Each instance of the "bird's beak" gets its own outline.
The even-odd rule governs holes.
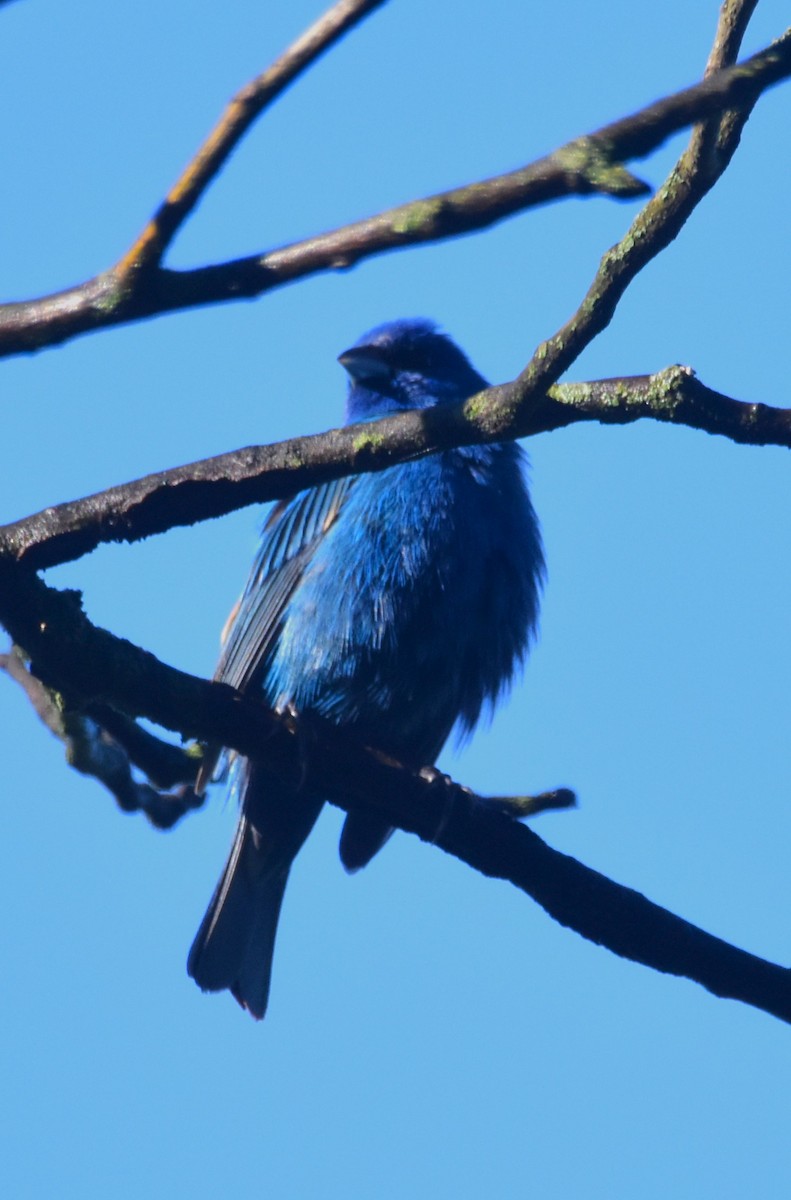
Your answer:
[[[344,352],[338,357],[338,361],[346,371],[353,381],[362,383],[374,380],[383,380],[389,378],[391,373],[387,365],[372,347],[355,347]]]

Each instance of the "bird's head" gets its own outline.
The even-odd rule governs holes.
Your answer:
[[[350,378],[346,409],[346,422],[361,421],[403,410],[426,408],[437,404],[458,402],[485,388],[486,382],[471,365],[464,353],[428,319],[410,319],[383,324],[367,333],[352,347],[338,357]]]

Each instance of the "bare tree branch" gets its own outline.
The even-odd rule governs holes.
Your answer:
[[[146,782],[135,779],[131,769],[134,758],[125,745],[88,714],[71,709],[60,694],[47,687],[26,668],[22,654],[15,647],[11,652],[0,656],[0,667],[23,688],[40,719],[64,745],[68,764],[81,773],[96,779],[105,786],[125,813],[142,811],[156,829],[169,829],[188,812],[202,805],[203,800],[186,781],[175,792],[164,793]],[[190,760],[184,752],[153,737],[122,714],[105,709],[108,725],[124,732],[133,750],[145,748],[145,758],[154,768],[167,762],[172,766],[177,754],[182,762],[178,779],[194,781],[198,759]]]
[[[408,413],[267,446],[251,447],[144,477],[91,496],[49,508],[17,522],[0,527],[0,556],[42,570],[79,558],[103,542],[136,541],[166,530],[222,515],[249,504],[269,501],[341,475],[378,470],[441,449],[480,442],[525,437],[593,419],[605,424],[625,424],[646,418],[692,427],[745,444],[791,446],[791,410],[738,401],[704,386],[687,367],[673,366],[651,375],[555,385],[536,403],[529,396],[510,402],[519,385],[515,383],[488,389],[460,406]]]
[[[246,755],[265,756],[268,767],[294,784],[300,781],[344,809],[373,806],[385,813],[390,822],[453,855],[488,876],[509,881],[539,903],[554,919],[617,954],[666,973],[688,977],[717,995],[738,1000],[791,1022],[791,976],[788,970],[733,947],[545,844],[534,832],[500,812],[502,801],[490,806],[465,788],[411,772],[379,752],[358,746],[345,732],[313,717],[306,724],[290,716],[278,717],[252,698],[165,666],[151,655],[89,624],[74,593],[59,593],[47,587],[35,576],[0,562],[0,601],[8,614],[11,633],[32,657],[32,670],[50,687],[80,702],[110,704],[132,714],[145,713],[165,727],[231,746]]]
[[[759,95],[753,91],[739,106],[739,120],[723,122],[718,113],[706,125],[694,128],[690,142],[664,183],[642,209],[623,238],[604,255],[591,286],[576,312],[557,333],[542,343],[512,389],[512,394],[507,403],[494,406],[491,415],[498,424],[506,415],[508,405],[523,403],[528,397],[536,397],[559,378],[593,339],[607,327],[626,289],[639,272],[674,240],[693,211],[726,169],[738,145],[741,129]],[[713,56],[718,62],[726,52],[735,56],[739,48],[738,32],[747,22],[739,17],[749,11],[754,0],[741,4],[727,0],[720,14]],[[791,29],[771,47],[773,51],[783,43],[791,52]],[[715,83],[731,73],[727,71],[711,75],[703,86]],[[749,71],[753,58],[731,71]]]
[[[698,130],[665,184],[639,214],[625,238],[605,256],[583,304],[561,330],[540,346],[519,378],[511,385],[487,390],[457,409],[436,409],[388,418],[374,426],[336,430],[316,438],[295,440],[278,447],[253,449],[157,475],[32,517],[3,530],[0,552],[40,568],[81,556],[103,540],[133,540],[170,527],[221,514],[256,500],[266,500],[341,474],[376,469],[446,446],[524,436],[581,419],[632,420],[645,415],[684,421],[752,443],[788,444],[789,414],[763,406],[743,406],[708,390],[678,368],[640,381],[582,385],[566,395],[577,407],[565,403],[562,389],[548,390],[573,360],[609,322],[627,286],[644,265],[674,238],[697,204],[724,171],[738,143],[739,125],[730,123],[724,133],[719,115],[711,126],[715,133]],[[725,5],[717,35],[730,54],[736,52],[734,7]],[[704,137],[717,135],[717,154],[705,153]],[[786,35],[786,48],[791,53],[791,35]],[[744,64],[737,72],[751,75]]]
[[[124,279],[157,266],[174,237],[253,123],[280,95],[320,57],[369,14],[384,4],[387,0],[339,0],[293,43],[275,63],[247,85],[231,100],[219,121],[170,191],[160,207],[132,246],[115,268],[119,284],[123,286]]]
[[[714,42],[703,77],[708,78],[735,62],[748,24],[759,0],[723,0]],[[705,134],[698,130],[698,153],[717,153],[719,147],[727,148],[733,141],[738,142],[741,130],[749,116],[749,111],[732,110],[723,113],[717,126],[709,125]]]
[[[157,737],[121,712],[106,705],[96,704],[86,707],[86,713],[125,753],[131,765],[141,770],[157,789],[165,789],[184,784],[194,785],[203,756],[201,748],[195,742],[186,747],[181,747]]]
[[[647,188],[622,168],[621,161],[648,154],[679,129],[725,109],[738,109],[742,124],[762,92],[791,74],[791,29],[769,47],[738,66],[715,73],[707,79],[572,142],[520,170],[398,206],[366,219],[264,254],[188,271],[173,271],[158,265],[163,249],[252,119],[247,111],[236,119],[227,115],[215,131],[217,146],[209,139],[136,244],[115,267],[74,288],[42,298],[0,305],[0,356],[39,349],[59,343],[86,332],[200,305],[257,296],[291,281],[327,270],[346,268],[372,255],[482,229],[519,211],[566,196],[601,192],[621,197],[644,194]],[[287,83],[302,67],[294,64],[282,76]],[[667,184],[658,198],[664,206],[669,197]],[[315,54],[322,51],[321,35],[315,35]]]
[[[68,703],[62,693],[46,685],[29,670],[21,648],[14,646],[8,654],[0,654],[0,669],[21,686],[42,723],[64,744],[69,765],[103,784],[124,812],[142,812],[156,829],[169,829],[190,812],[202,806],[204,798],[193,789],[204,748],[195,741],[184,749],[152,734],[130,717],[105,702],[78,702],[82,707]],[[560,788],[534,795],[486,797],[485,804],[515,819],[531,818],[548,811],[561,811],[576,807],[576,796],[570,789]],[[456,788],[474,796],[469,789],[459,787],[433,768],[424,768],[425,782]],[[272,715],[274,720],[292,728],[295,718]],[[140,769],[149,782],[135,780],[132,768]],[[304,760],[304,741],[300,750]],[[162,791],[177,786],[175,791]]]

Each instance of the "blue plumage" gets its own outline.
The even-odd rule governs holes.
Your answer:
[[[224,645],[215,676],[242,690],[259,690],[271,704],[318,712],[414,768],[433,763],[455,724],[463,734],[473,728],[484,708],[494,705],[526,653],[536,625],[543,560],[539,531],[522,474],[523,453],[509,443],[444,451],[379,473],[342,480],[303,492],[271,509],[252,572]],[[188,971],[205,990],[228,988],[254,1016],[263,1017],[267,1002],[277,919],[290,866],[321,809],[321,799],[293,791],[257,764],[241,760],[234,766],[243,809],[228,864],[190,953]],[[339,358],[351,378],[346,408],[346,423],[463,400],[487,385],[458,348],[429,321],[411,320],[382,325]],[[341,858],[349,871],[366,864],[392,832],[377,814],[354,813],[347,816],[341,840]]]

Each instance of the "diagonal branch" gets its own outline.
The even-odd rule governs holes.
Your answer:
[[[599,192],[624,197],[644,194],[647,188],[619,165],[623,160],[647,155],[681,128],[729,109],[738,110],[742,124],[762,92],[791,74],[791,29],[767,49],[692,86],[573,141],[522,169],[405,204],[333,231],[251,257],[188,271],[172,271],[158,266],[163,228],[171,237],[170,223],[182,220],[177,204],[172,216],[155,218],[137,251],[129,251],[115,267],[78,286],[47,297],[0,306],[0,357],[57,344],[85,332],[196,306],[256,296],[318,272],[343,268],[387,251],[450,238],[481,229],[514,214],[561,197]],[[192,192],[185,182],[186,194],[197,198],[203,177],[198,171]],[[552,373],[547,360],[543,376],[548,383]],[[141,253],[147,269],[137,272]],[[667,198],[664,189],[659,198],[663,206]],[[181,196],[178,185],[170,199]]]
[[[22,569],[0,562],[0,600],[13,637],[31,657],[33,670],[48,686],[84,702],[110,704],[133,715],[144,713],[164,726],[265,759],[268,767],[293,783],[301,780],[344,810],[373,807],[387,815],[388,821],[453,855],[488,876],[509,881],[529,895],[560,923],[627,959],[698,982],[714,994],[740,1000],[791,1023],[791,977],[788,970],[733,947],[545,844],[534,832],[455,784],[432,782],[375,751],[360,747],[342,730],[313,719],[307,724],[312,751],[306,759],[303,721],[276,716],[257,701],[224,685],[201,680],[164,665],[151,655],[89,624],[74,594],[56,592]]]
[[[704,79],[708,78],[735,62],[746,30],[759,0],[723,0],[714,42],[705,68]],[[717,123],[712,122],[696,130],[692,142],[691,150],[699,159],[708,154],[716,154],[721,146],[727,152],[729,146],[737,144],[743,127],[749,116],[749,111],[730,110],[722,113]]]
[[[626,289],[643,268],[675,239],[692,212],[725,171],[738,145],[741,131],[760,94],[747,88],[739,105],[738,122],[723,122],[720,114],[712,115],[707,123],[694,129],[689,144],[658,191],[644,206],[621,241],[604,254],[590,288],[578,309],[558,332],[541,344],[507,396],[491,405],[490,421],[494,427],[507,418],[508,408],[539,396],[560,377],[589,344],[608,326]],[[754,0],[727,0],[721,11],[710,63],[723,61],[726,54],[735,56]],[[702,86],[709,86],[736,71],[746,83],[756,59],[750,59],[739,66],[709,76]],[[769,50],[791,52],[791,28]]]

